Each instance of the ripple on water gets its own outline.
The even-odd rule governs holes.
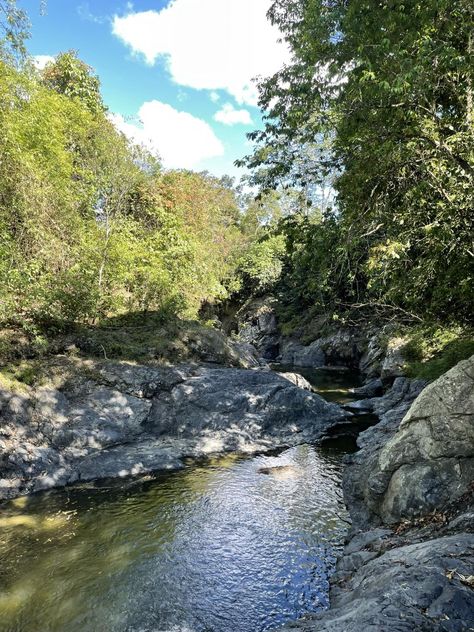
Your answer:
[[[274,456],[239,457],[233,454],[150,480],[135,482],[127,487],[75,488],[38,495],[2,506],[0,513],[0,629],[18,632],[56,631],[173,632],[263,632],[304,614],[326,608],[328,604],[328,579],[344,537],[346,516],[340,489],[341,462],[338,454],[301,445]]]

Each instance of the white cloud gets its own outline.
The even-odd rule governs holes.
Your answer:
[[[211,100],[213,103],[217,103],[220,99],[220,95],[215,91],[211,91],[209,96]]]
[[[46,55],[37,55],[33,57],[33,63],[35,67],[39,70],[43,70],[46,65],[50,62],[54,62],[55,60],[56,59],[52,56]]]
[[[144,103],[139,110],[138,115],[141,125],[128,122],[120,114],[112,114],[110,118],[117,128],[136,143],[144,145],[160,156],[166,168],[198,168],[202,160],[224,155],[224,147],[211,128],[206,122],[187,113],[179,111],[167,104],[155,100]]]
[[[276,42],[281,33],[265,18],[272,0],[173,0],[167,7],[159,11],[132,12],[122,17],[116,15],[113,20],[113,32],[136,53],[143,55],[147,63],[152,65],[160,58],[164,58],[172,78],[178,84],[198,89],[225,90],[241,104],[257,105],[257,89],[252,79],[259,75],[268,76],[277,71],[288,57],[287,45]]]
[[[107,17],[98,15],[93,13],[90,9],[89,2],[84,2],[76,8],[77,12],[80,18],[84,20],[98,24],[102,24],[106,23],[108,19]]]
[[[252,121],[251,116],[248,110],[242,109],[237,110],[231,103],[225,103],[222,107],[214,116],[214,120],[215,120],[226,125],[230,125],[241,124],[251,125]]]

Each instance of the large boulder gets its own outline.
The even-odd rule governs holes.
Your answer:
[[[326,357],[319,340],[314,342],[309,345],[305,346],[296,341],[290,340],[286,340],[281,345],[281,355],[279,359],[282,365],[311,368],[319,368],[325,366],[326,362]]]
[[[383,396],[365,400],[379,419],[378,423],[361,433],[357,439],[357,444],[360,449],[348,459],[348,466],[344,472],[343,481],[344,494],[351,513],[351,517],[355,528],[366,528],[372,524],[379,524],[381,519],[369,498],[371,494],[369,480],[378,458],[380,451],[397,432],[401,422],[413,403],[427,385],[424,380],[414,380],[400,377],[395,379],[394,383]]]
[[[381,450],[368,479],[367,498],[373,510],[387,523],[393,523],[405,518],[423,514],[443,506],[446,502],[462,495],[474,479],[474,356],[459,364],[426,388],[413,404],[401,423],[397,433]]]
[[[251,371],[236,369],[214,369],[202,368],[194,375],[168,391],[159,391],[152,400],[152,408],[144,426],[148,432],[156,436],[165,435],[180,438],[199,437],[200,446],[208,444],[213,451],[233,450],[242,451],[256,450],[266,446],[288,445],[317,440],[338,420],[342,421],[344,415],[338,406],[329,404],[319,396],[295,385],[287,378],[269,371]]]
[[[295,385],[296,376],[285,377],[271,371],[187,366],[160,368],[136,365],[123,362],[89,362],[68,367],[73,378],[59,387],[26,388],[20,393],[0,388],[0,500],[77,481],[131,475],[159,469],[175,469],[183,466],[181,458],[231,450],[248,452],[320,440],[330,427],[346,418],[339,406],[326,402],[316,394]]]
[[[361,336],[355,331],[347,329],[340,329],[329,335],[321,337],[306,345],[296,340],[290,339],[282,340],[280,362],[285,365],[291,365],[310,368],[320,368],[324,366],[332,366],[357,367],[361,356],[364,342]]]

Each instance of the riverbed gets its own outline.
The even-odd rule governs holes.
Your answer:
[[[303,445],[271,454],[253,456],[229,455],[200,462],[189,462],[183,471],[104,485],[77,486],[16,499],[0,507],[0,630],[15,632],[86,632],[99,631],[138,632],[261,632],[279,627],[282,623],[328,607],[328,581],[341,548],[348,524],[340,486],[344,448]],[[343,401],[351,398],[346,388],[355,382],[353,376],[320,372],[312,376],[313,383],[328,399]]]

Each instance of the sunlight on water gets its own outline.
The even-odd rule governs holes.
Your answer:
[[[335,452],[318,450],[304,445],[273,456],[246,458],[230,455],[193,465],[180,472],[103,488],[79,487],[18,499],[0,507],[0,630],[7,632],[94,632],[98,630],[120,632],[252,632],[269,630],[306,612],[327,608],[328,578],[345,533],[345,513],[340,490],[341,456]]]

